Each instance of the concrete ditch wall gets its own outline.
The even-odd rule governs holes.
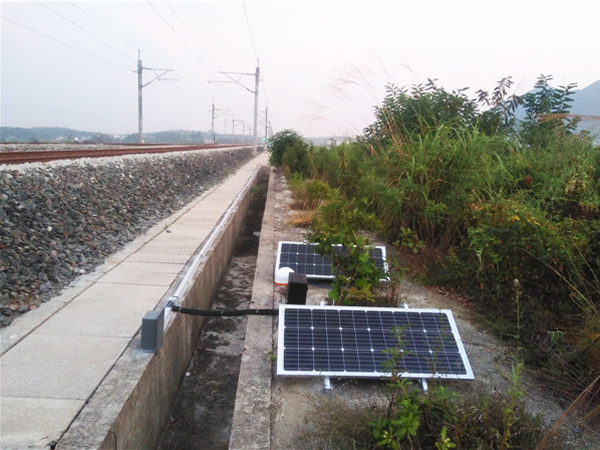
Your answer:
[[[161,432],[167,420],[171,405],[194,352],[205,318],[180,314],[175,316],[165,332],[163,345],[156,354],[141,351],[141,333],[133,340],[79,416],[57,445],[57,449],[79,450],[97,448],[104,450],[141,449],[155,448]],[[212,245],[182,296],[181,305],[189,308],[208,309],[225,270],[229,263],[237,238],[241,231],[252,200],[252,189],[248,189],[219,236]],[[269,176],[268,166],[262,166],[250,184],[251,188]],[[164,308],[172,292],[168,292],[157,308]]]
[[[240,370],[229,448],[233,450],[270,450],[271,434],[271,360],[273,353],[273,335],[275,328],[275,318],[271,316],[248,316],[244,349]],[[274,187],[275,171],[271,169],[268,193],[263,218],[251,303],[249,307],[253,309],[270,309],[275,307],[273,278],[274,260],[274,227],[275,215],[274,206],[276,202]]]

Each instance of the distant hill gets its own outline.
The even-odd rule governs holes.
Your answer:
[[[595,145],[600,145],[600,79],[590,85],[574,93],[572,106],[570,112],[576,114],[586,116],[581,118],[578,126],[578,130],[587,130],[594,138]]]
[[[573,101],[570,113],[593,116],[600,116],[600,80],[599,80],[580,90],[574,92]]]
[[[139,143],[139,133],[117,135],[95,132],[83,131],[66,128],[54,127],[37,127],[29,128],[7,127],[0,127],[0,142],[9,142],[70,143],[74,142],[85,143]],[[211,142],[211,132],[179,130],[144,133],[144,142],[149,143],[168,143],[191,144]],[[230,135],[215,134],[216,143],[223,143],[238,142],[253,142],[253,136]]]
[[[599,80],[582,89],[573,91],[570,113],[585,116],[587,116],[580,119],[578,130],[587,130],[595,139],[596,144],[600,144],[600,80]],[[525,116],[525,108],[519,107],[515,112],[517,118],[522,120]]]
[[[67,128],[53,127],[37,127],[29,128],[7,127],[0,127],[0,141],[5,142],[95,142],[110,143],[115,142],[115,136],[102,133],[75,130]]]

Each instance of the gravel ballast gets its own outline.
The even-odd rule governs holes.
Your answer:
[[[222,181],[253,156],[250,148],[225,150],[210,150],[154,155],[139,155],[0,167],[0,327],[9,325],[17,315],[24,313],[55,296],[77,276],[91,271],[110,255],[141,234],[151,226],[180,209],[204,191]]]

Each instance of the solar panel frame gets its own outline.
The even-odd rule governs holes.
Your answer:
[[[393,375],[381,364],[390,358],[384,350],[398,348],[400,353],[396,370],[400,377],[422,379],[440,378],[457,379],[474,379],[474,375],[451,310],[443,309],[300,305],[280,304],[279,309],[278,346],[277,353],[277,375],[371,378],[376,377],[389,377]],[[397,336],[391,330],[397,327]]]
[[[318,254],[315,250],[316,244],[304,242],[284,241],[279,241],[275,269],[275,271],[283,267],[288,267],[294,270],[294,272],[306,274],[308,279],[330,280],[334,278],[334,274],[331,261],[328,257]],[[386,250],[385,246],[375,246],[368,250],[376,265],[386,273],[388,272],[388,265],[386,259]],[[341,252],[343,246],[337,245]]]

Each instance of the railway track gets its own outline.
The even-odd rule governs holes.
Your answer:
[[[137,154],[145,154],[175,152],[232,147],[232,144],[200,144],[186,145],[154,144],[132,144],[134,145],[107,146],[88,148],[83,145],[79,148],[64,150],[66,149],[54,149],[43,146],[40,150],[28,151],[4,151],[0,152],[0,165],[19,164],[73,159],[88,158],[110,157]]]

